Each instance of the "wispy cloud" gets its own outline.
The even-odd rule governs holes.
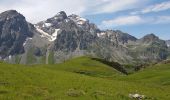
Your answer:
[[[139,24],[144,23],[144,20],[139,16],[122,16],[111,20],[107,20],[103,21],[101,25],[99,26],[106,27],[108,27],[106,28],[111,27],[119,26],[130,25]]]
[[[170,9],[170,1],[166,1],[168,2],[162,2],[162,3],[149,6],[139,11],[132,12],[131,14],[144,14],[152,12],[156,12],[168,10]]]
[[[152,20],[153,22],[153,24],[169,24],[170,22],[170,16],[159,16],[157,17]]]
[[[135,5],[140,3],[139,0],[94,0],[94,2],[99,2],[95,5],[96,4],[94,3],[93,2],[94,6],[93,4],[92,7],[90,7],[90,12],[90,13],[94,14],[107,13],[117,12],[118,11],[130,9],[137,7],[139,6]],[[91,9],[91,8],[95,8],[93,9]]]
[[[103,21],[100,26],[100,27],[105,28],[111,28],[119,26],[127,26],[132,25],[147,24],[153,24],[151,25],[156,24],[169,24],[170,22],[170,16],[164,16],[148,17],[142,17],[138,15],[131,16],[131,15],[129,16],[121,16],[114,19],[108,20]]]
[[[92,14],[96,14],[111,13],[123,10],[131,9],[137,7],[139,7],[135,4],[140,4],[140,1],[138,0],[80,0],[71,0],[73,1],[67,0],[27,0],[3,0],[1,1],[0,2],[0,12],[11,9],[15,9],[26,16],[27,20],[33,22],[37,22],[53,16],[55,14],[60,11],[66,11],[67,14],[73,14],[71,13],[82,15]]]
[[[58,13],[57,12],[61,11],[65,11],[69,14],[71,14],[71,12],[76,14],[80,14],[86,9],[84,5],[85,4],[85,0],[82,0],[81,2],[78,0],[74,0],[74,2],[70,2],[70,0],[38,0],[7,0],[2,3],[0,3],[0,12],[2,12],[6,10],[13,9],[17,10],[25,16],[26,16],[27,20],[34,23],[45,19],[53,16]]]

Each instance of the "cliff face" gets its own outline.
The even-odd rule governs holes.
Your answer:
[[[24,53],[24,51],[23,44],[27,37],[32,37],[33,33],[31,32],[30,27],[31,27],[29,23],[27,23],[24,16],[20,14],[17,11],[13,10],[9,10],[11,11],[7,11],[0,14],[0,54],[1,58],[3,58],[7,56],[12,55]]]

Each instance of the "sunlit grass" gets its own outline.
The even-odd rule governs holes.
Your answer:
[[[170,100],[170,64],[159,64],[155,66],[152,66],[144,70],[138,72],[134,74],[127,76],[121,73],[109,66],[88,57],[80,57],[65,62],[65,63],[53,65],[35,65],[31,66],[21,65],[12,65],[4,63],[0,63],[0,100],[89,100],[131,100],[128,96],[131,93],[137,93],[145,95],[148,99],[147,100]]]

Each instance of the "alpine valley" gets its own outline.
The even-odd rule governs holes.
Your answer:
[[[119,30],[101,30],[93,23],[86,19],[74,14],[68,16],[63,10],[54,16],[36,24],[32,24],[26,21],[26,18],[21,14],[15,10],[8,10],[0,14],[0,100],[170,100],[170,40],[162,40],[157,36],[152,33],[145,36],[139,39],[127,33],[125,33]]]

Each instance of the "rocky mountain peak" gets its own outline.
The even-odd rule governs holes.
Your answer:
[[[10,10],[3,12],[0,14],[5,16],[6,14],[6,16],[9,15],[7,16],[11,15],[11,16],[19,14],[16,10]]]
[[[74,14],[70,15],[69,14],[68,18],[73,21],[74,21],[75,24],[82,29],[89,32],[90,33],[94,34],[99,31],[98,27],[93,23],[89,23],[91,22],[87,19]]]
[[[77,34],[82,34],[84,32],[88,32],[86,33],[93,34],[93,36],[98,29],[96,25],[92,23],[88,23],[90,22],[88,20],[77,15],[73,14],[69,16],[68,17],[64,11],[62,11],[60,12],[53,17],[50,18],[44,21],[42,21],[40,22],[35,25],[38,32],[40,32],[43,36],[44,37],[50,37],[55,34],[55,38],[51,40],[52,39],[48,39],[48,40],[53,41],[59,36],[57,35],[65,31],[66,33],[70,33],[73,32]]]
[[[0,55],[1,57],[16,54],[23,53],[24,51],[23,47],[23,43],[27,37],[31,37],[33,34],[30,30],[31,25],[25,20],[25,17],[16,11],[14,10],[8,10],[10,11],[6,11],[0,14]]]
[[[16,18],[19,18],[25,20],[25,17],[21,14],[19,13],[15,10],[7,10],[9,11],[2,12],[0,15],[0,19],[1,21],[5,20],[3,21],[8,20]]]
[[[159,38],[154,34],[152,33],[150,34],[146,34],[148,35],[144,36],[144,38],[157,39]]]
[[[135,37],[123,32],[119,30],[105,30],[107,31],[102,31],[104,32],[97,33],[98,37],[103,37],[109,39],[111,40],[109,41],[111,41],[118,45],[119,44],[120,45],[121,44],[125,44],[129,42],[130,41],[136,42],[135,41],[138,39],[136,38]]]
[[[58,13],[53,17],[46,19],[48,20],[42,21],[36,24],[36,26],[42,29],[47,32],[47,30],[49,30],[51,28],[58,28],[63,24],[69,22],[69,20],[66,13],[63,11],[61,11]]]
[[[54,16],[57,20],[57,18],[66,19],[67,18],[67,14],[63,11],[61,11]]]
[[[73,14],[69,16],[68,17],[74,21],[79,25],[82,25],[88,23],[90,22],[86,19],[74,14]]]
[[[155,34],[152,33],[147,35],[142,38],[143,42],[151,42],[159,40],[159,36],[158,38]]]

